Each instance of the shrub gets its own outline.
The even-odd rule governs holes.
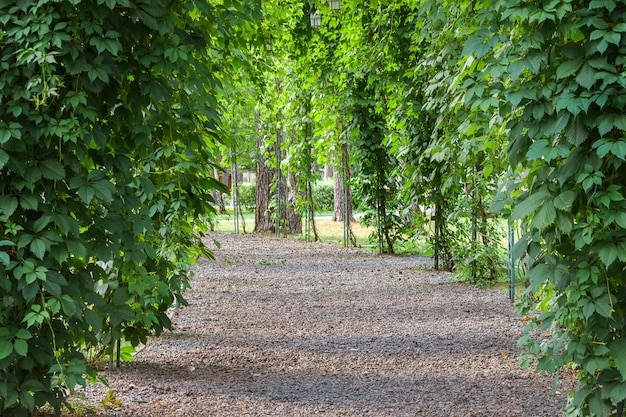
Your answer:
[[[255,198],[256,188],[256,184],[252,183],[251,184],[241,185],[239,187],[239,200],[241,208],[245,211],[254,211],[256,205]]]
[[[330,211],[334,210],[334,187],[331,185],[315,185],[313,188],[313,198],[316,211]]]

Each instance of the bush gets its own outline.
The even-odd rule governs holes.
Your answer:
[[[313,188],[313,198],[315,209],[318,211],[334,211],[334,187],[331,185],[315,185]]]
[[[252,183],[253,184],[241,185],[239,187],[239,199],[240,205],[243,211],[254,211],[256,205],[255,198],[256,188],[256,184]]]

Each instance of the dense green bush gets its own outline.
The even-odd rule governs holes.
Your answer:
[[[255,196],[256,190],[256,184],[252,183],[250,184],[243,184],[239,186],[239,202],[242,210],[247,211],[254,211],[256,206]]]
[[[327,184],[317,184],[312,187],[313,197],[314,204],[316,211],[334,211],[334,186]]]

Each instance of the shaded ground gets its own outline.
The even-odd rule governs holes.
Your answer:
[[[429,258],[372,255],[361,250],[252,235],[216,234],[223,247],[215,250],[216,261],[202,261],[197,267],[192,290],[186,293],[190,305],[174,313],[175,330],[150,341],[134,362],[106,375],[118,404],[104,410],[101,403],[109,389],[101,385],[88,387],[84,394],[86,407],[98,409],[97,416],[306,416],[322,414],[333,416],[560,416],[568,387],[560,386],[555,396],[551,395],[552,378],[521,370],[516,363],[520,352],[516,345],[522,326],[504,292],[500,290],[484,290],[449,282],[446,274],[429,270]]]

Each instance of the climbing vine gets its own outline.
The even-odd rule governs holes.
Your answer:
[[[59,411],[71,389],[96,375],[83,354],[83,350],[124,338],[134,346],[171,325],[165,311],[177,300],[182,302],[181,289],[187,285],[190,264],[199,255],[211,256],[201,241],[202,224],[197,221],[211,212],[211,191],[221,186],[212,176],[214,157],[206,145],[218,139],[216,93],[220,85],[217,68],[223,68],[233,49],[224,48],[228,34],[253,9],[200,1],[71,0],[51,2],[5,2],[0,5],[0,115],[0,275],[0,413],[4,416],[26,416],[47,402]]]

